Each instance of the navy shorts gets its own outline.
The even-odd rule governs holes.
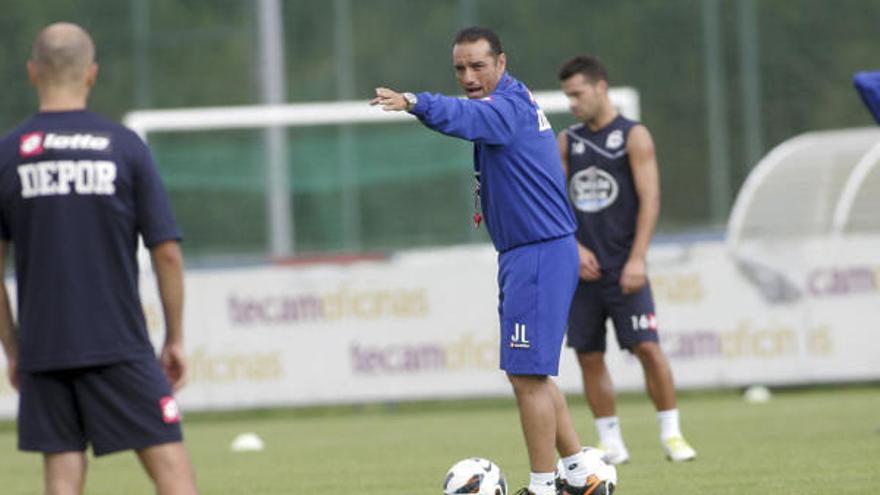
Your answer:
[[[182,441],[180,414],[166,378],[156,359],[142,359],[112,364],[65,370],[20,373],[20,393],[18,423],[19,450],[49,453],[84,451],[90,443],[96,456],[132,449],[137,450],[160,444]]]
[[[558,375],[559,361],[569,308],[577,281],[579,257],[573,235],[561,238],[518,247],[500,254],[498,279],[499,287],[499,312],[501,325],[500,368],[515,375]]]
[[[649,281],[639,292],[627,295],[623,294],[619,283],[620,273],[616,271],[602,276],[597,282],[579,281],[571,307],[567,337],[567,345],[579,352],[604,352],[606,348],[607,320],[611,318],[620,348],[631,351],[636,344],[647,341],[659,342],[654,303]]]

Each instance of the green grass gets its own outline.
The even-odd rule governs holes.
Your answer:
[[[514,490],[527,482],[528,466],[514,404],[510,399],[489,401],[437,402],[355,408],[345,407],[189,415],[184,429],[203,494],[289,494],[438,495],[445,470],[459,458],[483,455],[499,463]],[[746,404],[736,392],[683,393],[679,398],[685,433],[699,453],[697,461],[683,464],[668,463],[660,452],[653,410],[643,394],[621,396],[618,410],[633,461],[619,468],[620,483],[618,493],[625,495],[715,495],[753,493],[792,494],[880,494],[880,386],[860,386],[781,391],[768,404]],[[91,461],[87,493],[115,495],[153,493],[133,454],[125,453]],[[15,452],[15,430],[10,424],[0,425],[0,494],[38,494],[41,490],[41,457]],[[257,432],[266,442],[266,450],[258,453],[230,453],[228,446],[235,434],[247,431]],[[570,402],[584,443],[595,443],[595,433],[582,400],[573,397]]]

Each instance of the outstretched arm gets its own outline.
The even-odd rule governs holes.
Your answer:
[[[402,94],[391,89],[383,87],[377,87],[375,90],[375,96],[370,102],[370,106],[379,106],[385,111],[406,111],[411,110],[409,103]]]
[[[182,328],[184,291],[183,276],[183,257],[179,243],[175,240],[163,242],[151,248],[151,254],[154,268],[157,278],[160,296],[163,309],[166,331],[165,341],[160,358],[162,366],[174,390],[181,388],[185,384],[187,368],[183,339],[183,326]]]
[[[13,320],[8,296],[5,285],[5,276],[6,254],[8,247],[8,242],[0,242],[0,337],[7,361],[7,369],[10,382],[13,387],[18,391],[17,356],[17,341],[15,324]]]
[[[642,124],[632,128],[627,144],[627,149],[639,204],[634,242],[622,273],[620,283],[624,293],[633,293],[641,289],[647,282],[646,255],[659,217],[660,201],[659,175],[654,146],[650,133]]]
[[[402,94],[388,88],[380,87],[376,90],[376,96],[369,103],[374,106],[379,106],[386,111],[409,111],[428,127],[444,134],[474,142],[489,144],[509,144],[516,132],[517,112],[526,110],[518,107],[507,98],[496,96],[473,100],[428,93],[416,94],[418,101],[411,109]]]

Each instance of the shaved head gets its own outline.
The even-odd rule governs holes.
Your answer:
[[[49,25],[40,32],[33,45],[31,56],[31,62],[41,83],[54,86],[63,86],[71,84],[80,84],[86,79],[95,59],[95,46],[89,34],[79,26],[71,23],[62,22]]]

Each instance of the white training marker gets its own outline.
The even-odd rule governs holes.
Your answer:
[[[265,445],[262,439],[257,434],[250,432],[242,433],[235,437],[235,438],[231,444],[230,449],[234,452],[252,452],[264,450]]]
[[[764,403],[769,402],[772,396],[771,392],[767,387],[760,385],[753,385],[746,389],[743,396],[747,403]]]

